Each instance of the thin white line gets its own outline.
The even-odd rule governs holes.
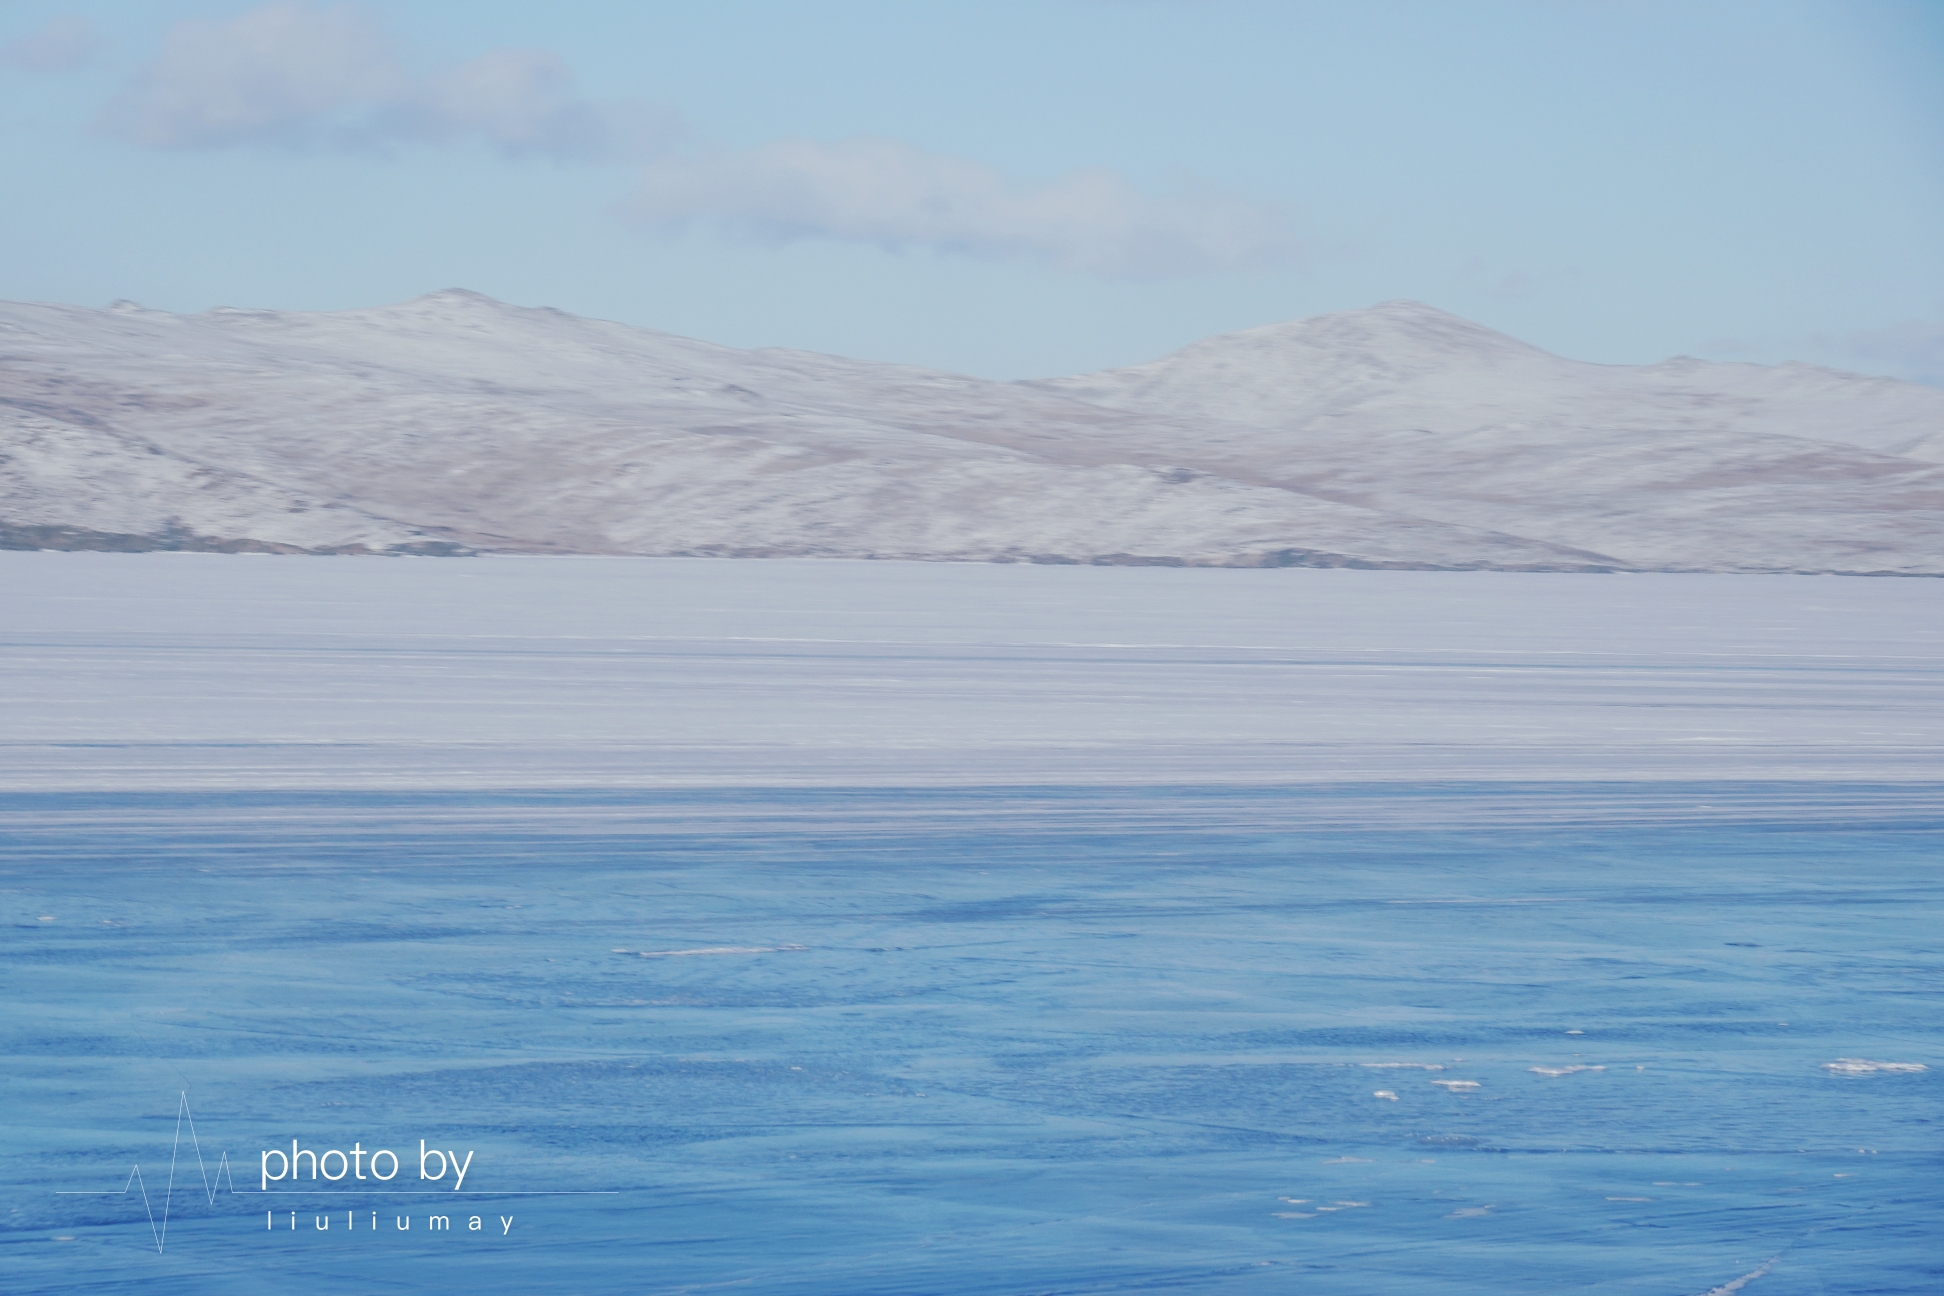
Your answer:
[[[172,1149],[170,1171],[165,1194],[165,1208],[160,1236],[158,1240],[158,1252],[160,1253],[165,1242],[170,1208],[172,1201],[173,1180],[179,1144],[183,1113],[187,1107],[186,1090],[181,1092]]]
[[[152,1209],[146,1196],[145,1182],[140,1179],[138,1163],[133,1168],[131,1175],[131,1180],[140,1186],[146,1212],[151,1225],[152,1237],[156,1237],[158,1248],[158,1254],[162,1252],[162,1245],[156,1230]]]

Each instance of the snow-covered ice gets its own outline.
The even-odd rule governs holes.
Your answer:
[[[1565,796],[1585,782],[1750,779],[1814,784],[1928,782],[1944,769],[1944,603],[1932,581],[1786,577],[1159,569],[960,564],[531,558],[461,560],[1,553],[0,783],[17,788],[428,788],[772,785],[1539,781]]]

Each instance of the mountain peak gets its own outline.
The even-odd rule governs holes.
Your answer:
[[[1333,406],[1375,395],[1410,390],[1425,382],[1471,384],[1500,381],[1520,389],[1545,384],[1554,372],[1579,366],[1504,334],[1422,302],[1398,298],[1363,308],[1261,326],[1212,337],[1142,365],[1049,381],[1049,387],[1115,408],[1158,410],[1177,416],[1208,417],[1254,425],[1279,424],[1322,403]]]
[[[1455,361],[1474,364],[1497,357],[1546,355],[1538,348],[1460,316],[1415,300],[1395,299],[1367,307],[1267,325],[1206,339],[1154,364],[1229,351],[1289,350],[1342,358],[1383,359],[1387,367],[1449,364]]]
[[[1391,316],[1419,316],[1458,320],[1463,318],[1424,302],[1406,298],[1386,300],[1360,310],[1337,313],[1344,314],[1377,314]]]
[[[486,294],[464,288],[450,287],[420,295],[399,304],[406,307],[425,306],[474,310],[507,311],[519,309]]]

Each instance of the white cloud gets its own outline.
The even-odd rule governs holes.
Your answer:
[[[649,160],[624,214],[639,228],[675,232],[696,223],[771,242],[821,238],[994,259],[1033,260],[1084,273],[1144,280],[1289,260],[1297,250],[1287,217],[1278,210],[1218,192],[1147,195],[1111,169],[1085,169],[1039,184],[1019,184],[988,164],[887,139],[779,140],[746,150],[668,151],[681,126],[675,113],[637,104],[596,103],[579,95],[571,69],[556,55],[540,50],[502,50],[422,76],[408,71],[382,30],[351,4],[321,7],[298,0],[277,0],[228,19],[185,21],[168,32],[158,53],[102,111],[100,127],[137,144],[166,150],[254,146],[380,150],[402,144],[481,144],[510,156]]]
[[[401,106],[394,120],[433,139],[473,135],[506,152],[561,156],[600,153],[609,141],[606,114],[576,96],[573,73],[556,54],[535,50],[505,50],[488,54],[426,79]]]
[[[339,113],[391,103],[407,92],[410,83],[380,34],[348,5],[319,10],[292,2],[265,5],[227,21],[188,21],[169,31],[160,56],[139,73],[131,86],[107,107],[102,124],[133,142],[161,148],[208,147],[247,143],[307,144],[346,126]]]
[[[35,33],[19,37],[0,47],[0,65],[36,72],[58,72],[75,70],[87,64],[105,43],[88,20],[74,16],[57,16]]]
[[[103,112],[102,126],[138,144],[161,148],[207,148],[240,145],[372,147],[404,142],[481,142],[508,154],[534,154],[562,158],[611,153],[672,132],[671,116],[644,109],[592,104],[577,95],[572,72],[555,54],[530,50],[498,51],[426,77],[408,75],[381,31],[350,5],[315,8],[295,0],[278,0],[225,21],[186,21],[167,33],[161,52]]]
[[[1242,267],[1287,259],[1297,250],[1287,219],[1276,210],[1218,193],[1160,199],[1144,194],[1112,170],[1090,168],[1035,187],[1014,183],[990,165],[885,139],[858,139],[833,143],[788,138],[745,150],[660,158],[647,167],[625,214],[644,228],[675,232],[697,222],[743,236],[778,242],[817,237],[867,243],[894,250],[916,247],[986,258],[1042,260],[1064,268],[1114,277],[1145,279]]]

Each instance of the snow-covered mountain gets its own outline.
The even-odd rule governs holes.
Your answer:
[[[0,542],[8,546],[842,556],[1037,561],[1944,573],[1944,390],[1798,365],[1596,365],[1561,359],[1427,306],[1403,302],[1218,337],[1140,367],[1042,382],[1006,383],[786,350],[742,351],[453,290],[382,309],[316,314],[221,310],[186,317],[134,307],[0,306]]]

